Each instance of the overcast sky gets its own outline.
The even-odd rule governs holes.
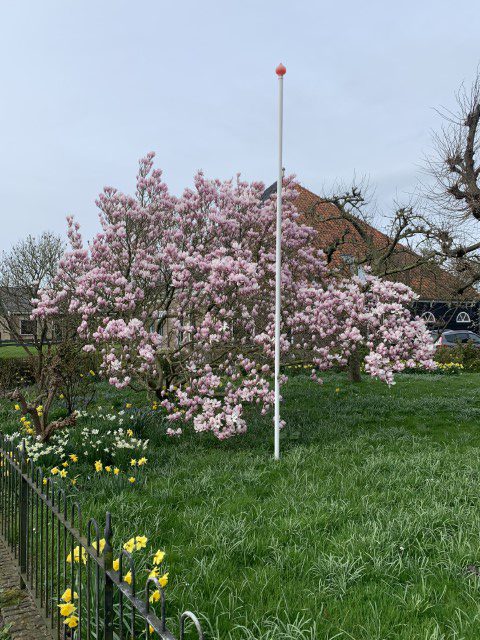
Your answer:
[[[276,172],[276,64],[281,61],[288,67],[285,82],[285,167],[309,188],[320,193],[339,180],[350,182],[354,174],[368,176],[383,209],[387,210],[391,201],[415,190],[423,154],[429,150],[431,130],[440,124],[434,107],[453,105],[454,92],[462,81],[471,81],[480,60],[480,3],[476,0],[451,2],[442,0],[302,2],[254,1],[66,0],[0,0],[0,55],[1,59],[0,146],[1,249],[6,249],[23,236],[48,229],[64,233],[66,214],[75,214],[87,238],[97,230],[94,198],[106,183],[127,191],[132,189],[138,158],[152,149],[172,191],[178,194],[189,184],[196,169],[201,168],[211,177],[227,178],[239,171],[247,178],[273,182]]]

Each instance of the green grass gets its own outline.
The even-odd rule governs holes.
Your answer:
[[[431,375],[402,375],[392,389],[368,379],[355,386],[339,375],[328,375],[322,388],[303,377],[295,377],[286,385],[283,415],[288,424],[282,435],[282,461],[272,461],[272,418],[250,413],[248,434],[222,443],[205,434],[171,441],[150,425],[145,435],[151,438],[148,469],[144,482],[133,486],[120,485],[112,479],[92,480],[80,496],[86,514],[103,519],[106,509],[112,512],[116,544],[134,534],[147,534],[154,546],[167,549],[171,582],[168,588],[169,616],[186,607],[201,614],[208,638],[227,640],[353,639],[358,640],[472,640],[480,635],[480,579],[465,567],[480,564],[479,448],[480,444],[480,374],[465,374],[454,377]]]
[[[24,348],[20,346],[10,345],[12,346],[0,346],[0,359],[5,358],[16,358],[25,357],[26,353]]]

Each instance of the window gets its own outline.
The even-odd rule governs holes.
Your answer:
[[[23,319],[21,320],[20,321],[20,334],[23,336],[33,336],[36,332],[36,322],[33,320],[27,319]]]
[[[459,323],[470,323],[471,321],[470,317],[468,313],[464,311],[462,311],[457,315],[456,320],[456,322]]]
[[[435,317],[433,313],[429,311],[425,312],[424,312],[421,317],[427,323],[434,323],[435,321]]]
[[[469,336],[468,332],[452,332],[450,333],[445,333],[443,336],[446,342],[453,344],[458,343],[464,343],[468,341],[469,337]]]

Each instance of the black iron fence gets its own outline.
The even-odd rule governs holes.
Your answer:
[[[159,638],[163,640],[175,640],[175,635],[167,628],[165,592],[157,577],[149,577],[144,586],[138,589],[133,556],[123,548],[118,559],[118,570],[113,569],[112,527],[110,514],[107,512],[103,536],[97,520],[91,518],[84,524],[80,504],[70,499],[63,488],[58,486],[53,478],[44,477],[42,470],[27,461],[24,445],[21,449],[0,434],[0,534],[19,567],[20,586],[29,590],[42,613],[53,638],[57,640],[135,640],[141,638]],[[203,640],[203,633],[198,618],[188,610],[179,616],[179,639],[184,640],[186,624],[190,636]]]

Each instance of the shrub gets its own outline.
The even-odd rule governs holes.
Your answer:
[[[34,376],[35,366],[34,357],[9,357],[0,359],[0,389],[11,390],[16,387],[29,385],[33,384],[35,380]]]
[[[442,364],[455,363],[463,365],[464,371],[480,372],[480,349],[471,342],[463,344],[459,344],[454,347],[440,347],[436,350],[435,357],[436,362]]]

